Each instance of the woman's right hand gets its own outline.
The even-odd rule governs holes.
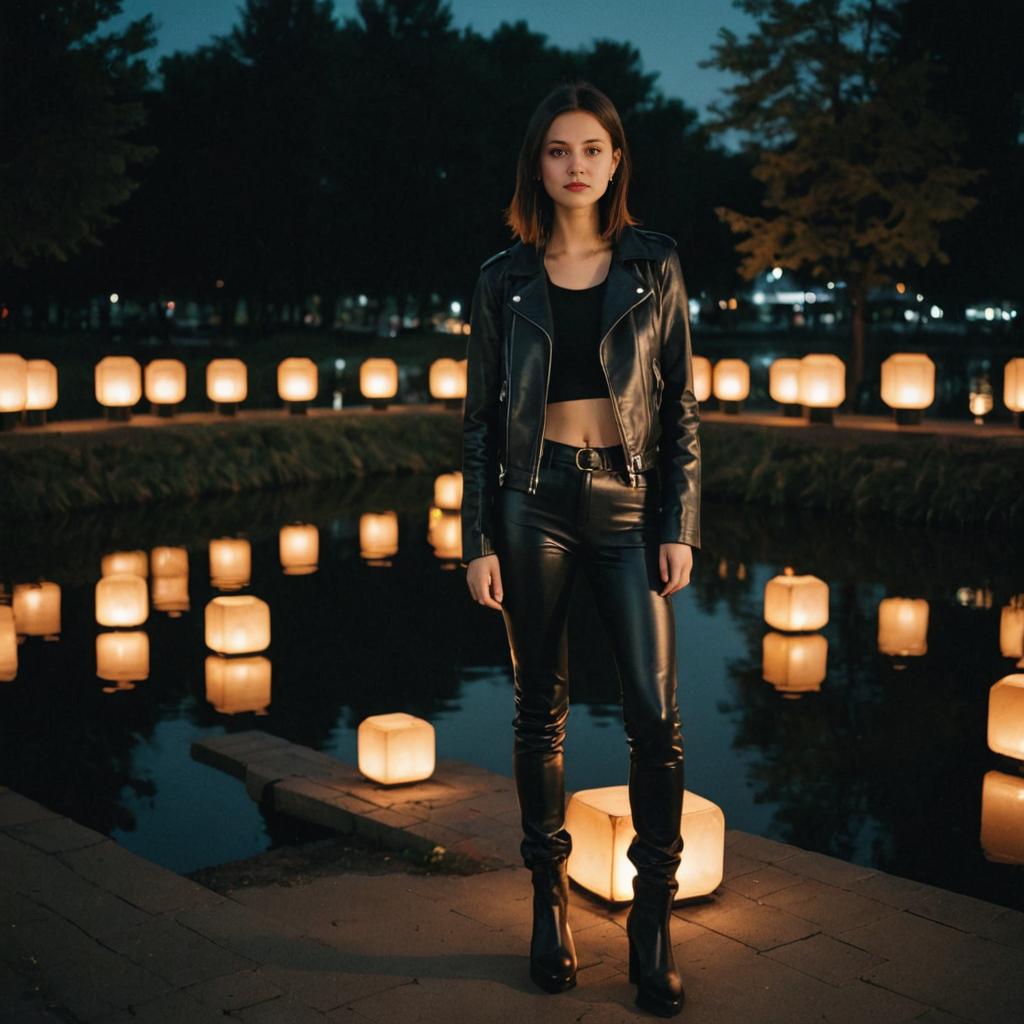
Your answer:
[[[501,610],[501,603],[503,596],[499,560],[498,556],[491,554],[472,559],[467,565],[467,585],[474,600],[484,606]]]

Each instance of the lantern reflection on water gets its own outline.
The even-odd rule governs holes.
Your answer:
[[[994,752],[1024,761],[1024,674],[1017,673],[1006,676],[996,682],[989,690],[987,734],[988,747]]]
[[[817,633],[790,635],[770,631],[763,637],[762,650],[762,677],[786,698],[797,698],[802,692],[817,692],[826,676],[828,643],[825,637]]]
[[[61,589],[57,583],[48,581],[16,584],[13,591],[12,606],[17,633],[26,636],[39,636],[51,640],[57,639],[61,631]]]
[[[359,530],[361,555],[362,559],[374,562],[394,557],[398,550],[398,518],[395,512],[389,511],[382,513],[365,513],[360,516]]]
[[[712,387],[712,366],[710,360],[706,357],[694,355],[692,359],[692,367],[694,395],[698,403],[707,402],[711,395]]]
[[[96,640],[96,673],[99,678],[121,684],[132,683],[147,679],[150,671],[150,649],[148,635],[142,631],[98,633]],[[131,688],[121,685],[117,688]]]
[[[252,595],[216,596],[205,607],[205,642],[209,648],[221,654],[247,654],[260,652],[270,645],[270,610],[266,602]]]
[[[209,557],[211,585],[220,590],[237,590],[249,585],[251,581],[252,563],[251,543],[247,540],[240,538],[220,538],[209,541]]]
[[[146,580],[140,576],[128,574],[114,574],[100,578],[96,585],[95,592],[96,620],[98,624],[111,627],[132,627],[140,625],[145,622],[148,616],[148,597]]]
[[[15,679],[18,669],[18,653],[17,636],[13,612],[10,606],[0,605],[0,682],[9,682]]]
[[[1024,865],[1024,778],[990,770],[984,775],[982,791],[980,844],[986,859],[996,863]]]
[[[434,552],[436,558],[448,561],[460,562],[462,550],[461,535],[461,518],[458,513],[442,510],[432,506],[428,513],[428,524],[427,539]]]
[[[407,713],[400,712],[371,716],[360,722],[357,731],[358,765],[360,773],[371,780],[384,784],[398,784],[419,781],[432,776],[435,766],[435,730],[430,722]]]
[[[271,661],[262,655],[228,658],[210,654],[205,661],[206,699],[218,712],[231,715],[246,712],[254,712],[259,715],[266,714],[271,701]]]
[[[446,511],[457,511],[461,508],[463,493],[463,476],[461,471],[437,475],[434,482],[434,504],[439,508]]]
[[[151,572],[151,600],[154,608],[174,618],[190,610],[188,551],[184,548],[160,546],[153,548],[150,554]]]
[[[926,600],[897,597],[881,599],[878,609],[878,622],[877,645],[881,653],[894,656],[919,656],[927,653],[927,633],[929,617],[929,605]]]
[[[293,524],[280,527],[279,534],[279,557],[285,575],[308,575],[316,572],[318,568],[319,552],[319,532],[317,526],[310,524]]]
[[[149,573],[148,554],[143,550],[136,550],[132,551],[120,551],[107,554],[101,559],[101,576],[107,576],[117,574],[128,574],[147,578]]]
[[[829,587],[824,581],[813,575],[794,575],[792,567],[786,567],[783,574],[773,577],[766,583],[764,595],[764,618],[766,623],[776,629],[786,631],[806,631],[819,629],[827,624],[829,609]]]
[[[628,901],[633,898],[632,882],[637,870],[625,854],[635,834],[631,816],[628,786],[622,785],[578,791],[572,794],[566,807],[565,826],[574,838],[567,865],[570,878],[589,891],[610,902]],[[676,877],[679,883],[676,900],[711,894],[723,878],[725,821],[723,811],[712,802],[688,790],[684,790],[681,829],[684,844],[681,861]]]

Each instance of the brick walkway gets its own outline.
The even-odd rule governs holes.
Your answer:
[[[623,1022],[656,1019],[633,1006],[634,988],[626,980],[625,908],[612,909],[573,888],[571,918],[580,959],[579,986],[554,997],[535,990],[526,975],[531,908],[529,876],[509,855],[509,836],[515,833],[511,779],[447,761],[416,802],[412,790],[380,790],[341,766],[349,781],[324,788],[323,763],[270,742],[256,759],[257,733],[200,756],[236,773],[245,762],[247,786],[309,810],[325,795],[349,816],[345,830],[376,829],[377,840],[393,846],[425,823],[438,830],[420,841],[443,838],[488,860],[476,875],[346,874],[315,878],[307,885],[237,889],[224,897],[128,852],[115,842],[8,790],[0,790],[0,1021],[160,1022],[404,1022]],[[980,1021],[1005,1024],[1019,1020],[1024,1002],[1024,914],[741,832],[728,831],[724,882],[709,901],[675,907],[673,930],[676,956],[688,991],[682,1019],[695,1024],[779,1024]],[[387,793],[392,806],[353,804],[375,791]],[[258,760],[270,775],[247,774]],[[361,797],[346,791],[347,786],[366,786]]]

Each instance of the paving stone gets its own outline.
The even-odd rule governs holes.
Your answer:
[[[257,966],[240,971],[212,978],[192,985],[184,990],[190,997],[207,1006],[226,1012],[241,1009],[271,1000],[275,1000],[284,993],[284,989],[270,980]]]
[[[724,855],[723,874],[723,882],[740,876],[765,866],[765,862],[742,854],[730,847],[726,847]]]
[[[884,958],[875,955],[824,934],[818,934],[765,951],[762,955],[772,958],[813,977],[838,987],[862,975],[866,969],[884,962]]]
[[[34,822],[49,818],[59,818],[57,814],[39,803],[12,791],[5,789],[0,795],[0,829],[5,829],[11,826]]]
[[[905,878],[883,872],[877,872],[845,886],[850,891],[901,910],[911,905],[919,897],[929,892],[936,891],[933,887]]]
[[[184,992],[172,992],[156,999],[133,1005],[127,1009],[98,1019],[95,1024],[186,1024],[216,1024],[224,1021],[224,1016],[221,1012],[198,1002]]]
[[[1001,944],[1013,946],[1019,949],[1024,949],[1024,913],[1013,910],[1006,910],[978,931],[979,936]]]
[[[4,940],[0,947],[0,956],[17,969],[25,967],[35,970],[60,964],[79,956],[88,956],[97,946],[97,940],[54,912],[46,911],[46,917],[5,928]]]
[[[211,890],[130,852],[113,840],[105,841],[85,848],[60,854],[58,859],[79,876],[150,914],[159,914],[192,906],[222,903],[223,899]]]
[[[410,826],[407,831],[421,838],[424,842],[447,849],[456,842],[464,838],[464,834],[447,827],[427,821],[416,823]]]
[[[319,1012],[311,1008],[295,997],[286,994],[276,999],[238,1010],[232,1016],[249,1024],[261,1024],[265,1022],[272,1024],[323,1024],[326,1018]]]
[[[866,867],[814,852],[802,851],[786,859],[785,868],[789,871],[828,884],[846,888],[855,883],[877,873],[876,869]]]
[[[67,818],[59,817],[48,817],[7,827],[3,830],[13,838],[48,853],[75,850],[107,841],[106,837]]]
[[[364,969],[365,965],[349,963],[337,953],[328,970],[318,963],[285,967],[278,964],[263,965],[256,973],[306,1006],[323,1013],[337,1009],[347,1003],[373,995],[412,981],[412,977],[393,973],[372,973]]]
[[[1004,914],[1007,908],[987,901],[940,889],[935,889],[927,892],[912,901],[906,909],[915,914],[959,929],[971,933],[977,933]]]
[[[826,933],[838,935],[849,929],[877,920],[897,915],[902,913],[884,904],[827,884],[811,880],[778,890],[763,897],[762,902],[819,925]]]
[[[193,741],[190,748],[193,759],[225,772],[244,781],[248,761],[259,752],[263,754],[275,749],[284,749],[292,745],[289,741],[259,730],[250,730],[245,732],[211,737]]]
[[[253,963],[288,962],[302,949],[303,931],[291,924],[289,920],[271,919],[248,906],[243,905],[235,899],[230,899],[220,906],[195,908],[174,914],[173,920],[215,944]],[[294,916],[301,920],[306,912],[306,907],[293,900]],[[236,970],[250,965],[240,963]],[[259,890],[252,890],[254,896]],[[296,892],[289,888],[288,893]]]
[[[6,927],[23,924],[30,921],[44,919],[48,913],[46,908],[23,895],[0,888],[0,926]]]
[[[735,833],[731,835],[727,833],[727,849],[732,853],[739,854],[766,863],[779,863],[794,856],[807,853],[803,849],[750,833]],[[785,867],[789,870],[793,870],[788,863]]]
[[[722,886],[751,899],[760,899],[769,894],[801,882],[803,876],[795,875],[773,865],[761,865],[757,868],[729,879],[723,879]]]

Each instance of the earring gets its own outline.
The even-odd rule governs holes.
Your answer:
[[[613,175],[609,177],[609,182],[613,182],[614,180],[614,175]]]

